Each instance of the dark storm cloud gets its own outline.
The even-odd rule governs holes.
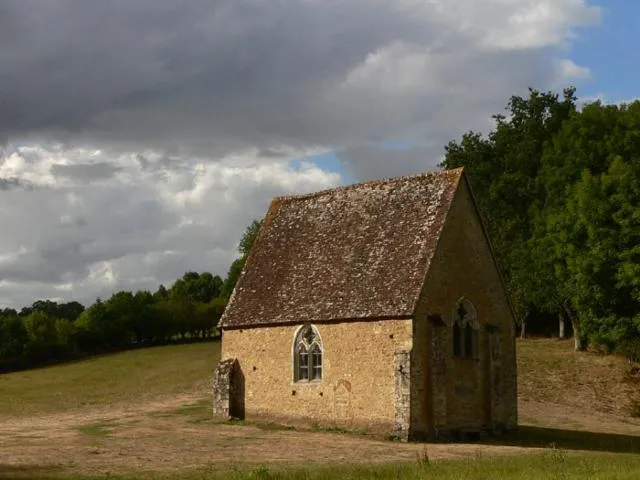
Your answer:
[[[67,165],[63,164],[55,164],[51,166],[51,172],[54,176],[72,178],[70,179],[89,181],[107,179],[112,177],[118,172],[122,170],[121,167],[105,162],[97,162],[99,163],[85,164],[80,163]]]
[[[282,145],[301,147],[310,145],[343,146],[384,138],[432,121],[438,112],[458,102],[470,102],[473,109],[480,97],[489,106],[527,85],[547,82],[553,69],[539,66],[541,59],[548,60],[548,52],[530,48],[508,51],[503,48],[478,50],[482,35],[440,14],[438,2],[421,5],[399,0],[385,2],[354,0],[349,2],[220,0],[108,2],[4,0],[0,26],[0,133],[19,139],[24,135],[52,137],[73,143],[110,145],[137,150],[147,148],[179,150],[179,155],[197,154],[212,157],[234,150],[255,147],[267,152]],[[413,46],[417,53],[429,55],[427,67],[413,73],[410,57],[405,63],[390,64],[394,77],[379,85],[365,77],[354,84],[344,83],[350,73],[375,53],[397,43]],[[423,91],[387,87],[409,73],[422,76]],[[524,0],[500,11],[505,20],[525,4]],[[474,2],[457,1],[455,9]],[[385,77],[383,64],[378,76]],[[502,24],[499,16],[491,21]]]
[[[406,37],[424,38],[428,33],[402,15],[383,15],[375,9],[363,9],[360,2],[333,7],[312,2],[257,2],[240,0],[169,2],[101,2],[16,0],[4,2],[1,20],[0,80],[2,98],[0,129],[15,137],[31,131],[139,144],[163,143],[169,132],[176,142],[208,144],[214,133],[223,147],[251,143],[269,143],[269,139],[306,141],[317,124],[303,120],[313,100],[328,85],[338,82],[343,74],[371,51],[394,38],[399,30]],[[354,29],[353,18],[358,18],[359,26]]]
[[[32,188],[32,185],[28,182],[19,178],[13,177],[8,178],[0,178],[0,191],[6,191],[18,188],[28,190]]]
[[[352,175],[358,179],[367,180],[392,177],[400,171],[404,174],[408,174],[432,170],[436,169],[444,147],[438,144],[431,147],[385,148],[377,146],[362,146],[352,147],[336,152],[337,156],[348,166]]]

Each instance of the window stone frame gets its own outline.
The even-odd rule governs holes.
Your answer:
[[[302,384],[317,383],[321,383],[324,373],[324,349],[322,339],[318,330],[313,324],[303,324],[297,328],[294,333],[292,349],[292,382],[297,385]],[[306,379],[301,374],[300,358],[302,353],[301,348],[306,356]],[[317,371],[319,374],[317,379],[316,377]]]
[[[451,341],[452,349],[452,357],[460,359],[474,359],[476,360],[480,358],[479,344],[480,328],[476,309],[474,304],[467,297],[461,297],[456,302],[452,314],[452,337]]]

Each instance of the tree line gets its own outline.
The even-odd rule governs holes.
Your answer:
[[[616,105],[597,102],[579,105],[573,88],[567,88],[561,94],[530,89],[528,96],[513,96],[507,104],[505,113],[493,116],[495,126],[488,135],[468,131],[460,140],[449,143],[441,166],[445,168],[465,167],[492,240],[523,335],[527,326],[534,326],[543,315],[556,315],[560,332],[566,322],[572,327],[577,351],[593,344],[609,352],[617,351],[640,361],[640,102]]]
[[[165,344],[178,341],[200,341],[210,339],[217,335],[216,327],[238,279],[261,223],[255,220],[247,228],[240,242],[239,251],[240,255],[232,264],[225,279],[210,273],[187,272],[168,288],[162,285],[154,292],[142,290],[136,292],[118,291],[104,301],[99,298],[87,308],[76,301],[61,303],[50,300],[39,300],[19,311],[10,308],[0,309],[0,370],[11,370],[30,367],[48,362],[131,348]]]

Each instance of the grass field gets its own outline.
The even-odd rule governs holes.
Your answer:
[[[418,480],[426,479],[449,480],[477,480],[500,479],[535,480],[546,479],[579,480],[637,480],[640,476],[640,457],[630,455],[618,456],[614,459],[609,455],[570,455],[560,451],[550,451],[542,454],[520,456],[515,458],[497,457],[489,458],[475,457],[459,460],[448,460],[436,462],[415,461],[395,464],[373,465],[320,466],[312,469],[274,469],[264,466],[259,466],[252,469],[236,470],[222,474],[206,469],[199,469],[195,471],[168,474],[154,473],[108,476],[109,480],[206,480],[228,479],[299,480],[367,480],[371,479]],[[16,470],[12,471],[18,478],[61,478],[53,476],[40,477],[38,471]],[[76,476],[67,476],[67,480],[93,480],[98,477]],[[34,475],[29,477],[23,475]]]
[[[411,479],[424,478],[443,479],[555,479],[640,479],[640,420],[631,416],[638,387],[637,379],[629,374],[623,359],[573,353],[570,341],[544,340],[518,341],[519,413],[522,425],[518,434],[497,440],[471,444],[405,444],[362,435],[332,433],[312,428],[286,429],[274,424],[223,423],[212,420],[210,413],[210,379],[219,351],[219,343],[208,343],[162,347],[120,353],[42,369],[0,375],[0,478],[32,479],[41,478],[148,478],[189,480],[211,478],[300,479]]]
[[[143,404],[154,399],[194,394],[203,395],[208,388],[211,376],[219,355],[219,342],[211,342],[148,348],[101,356],[67,364],[0,375],[0,416],[23,416],[100,408],[104,406]]]

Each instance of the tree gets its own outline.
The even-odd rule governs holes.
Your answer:
[[[627,106],[605,105],[595,102],[572,114],[545,150],[538,184],[545,193],[545,203],[540,206],[534,242],[540,252],[540,264],[553,272],[556,278],[554,292],[549,292],[548,298],[554,298],[572,322],[576,349],[583,349],[586,341],[603,344],[610,350],[632,334],[636,307],[632,301],[638,258],[633,246],[637,239],[634,234],[637,223],[637,164],[640,151],[640,102]]]
[[[263,221],[253,220],[250,225],[246,228],[244,233],[239,243],[238,250],[242,257],[248,256],[259,233],[261,226],[262,228]]]
[[[552,92],[541,92],[531,89],[527,98],[512,96],[507,106],[507,115],[494,115],[495,128],[486,138],[475,132],[466,133],[460,142],[451,141],[447,146],[445,158],[441,166],[447,168],[465,167],[495,249],[499,266],[506,280],[508,292],[511,298],[524,334],[524,325],[532,310],[540,306],[540,298],[548,298],[547,289],[554,287],[556,279],[551,270],[539,267],[538,258],[531,254],[531,239],[533,238],[537,212],[545,202],[545,192],[536,181],[541,169],[544,149],[575,110],[575,89],[569,88],[564,91],[562,98]]]
[[[80,314],[84,311],[85,307],[80,303],[76,301],[73,301],[65,303],[59,305],[55,316],[59,318],[66,319],[72,321],[78,318]]]
[[[201,274],[194,272],[186,272],[183,276],[174,283],[169,292],[169,297],[176,299],[180,299],[192,302],[200,302],[207,303],[219,295],[222,287],[222,281],[219,276],[213,276],[210,272],[205,272]]]
[[[78,302],[74,301],[66,303],[58,304],[57,302],[50,300],[37,300],[29,307],[23,307],[19,315],[26,316],[33,312],[41,312],[46,314],[51,317],[62,318],[73,321],[84,311],[84,306]]]
[[[19,357],[24,353],[27,344],[29,340],[28,335],[21,318],[19,318],[15,310],[11,311],[7,309],[0,314],[0,359],[11,359]]]
[[[112,347],[119,344],[116,337],[120,334],[110,321],[110,315],[105,303],[99,297],[95,303],[85,310],[74,323],[77,330],[78,342],[80,348],[86,352],[94,352],[106,347]]]
[[[165,286],[161,284],[158,289],[153,295],[153,297],[155,302],[158,302],[169,299],[169,293]]]
[[[231,295],[240,276],[247,258],[258,236],[263,221],[254,220],[246,229],[239,243],[238,250],[241,256],[233,261],[229,269],[221,289],[221,296],[228,299]]]
[[[38,360],[46,360],[52,358],[64,346],[60,345],[60,341],[56,327],[56,319],[47,315],[46,313],[39,311],[34,311],[23,319],[28,341],[26,348],[27,354],[31,359]]]
[[[148,291],[137,291],[133,297],[134,319],[131,325],[138,344],[152,344],[158,335],[157,324],[157,319],[153,307],[155,303],[153,295]]]
[[[201,303],[197,305],[195,314],[197,318],[198,331],[201,337],[205,337],[210,338],[217,326],[226,306],[226,300],[219,297],[208,303]]]
[[[223,284],[222,289],[221,295],[225,298],[229,299],[231,295],[240,276],[245,263],[246,259],[245,257],[241,257],[234,260],[231,265],[228,271],[227,275]]]

